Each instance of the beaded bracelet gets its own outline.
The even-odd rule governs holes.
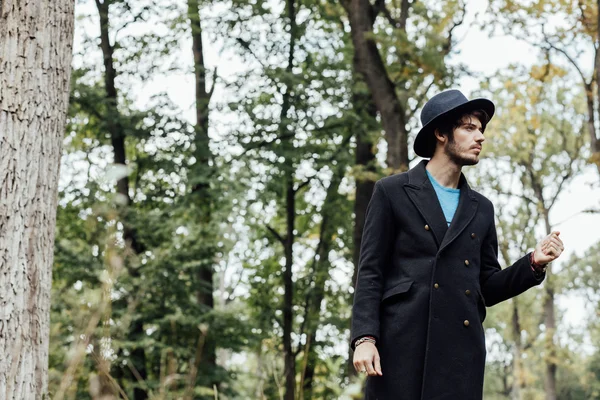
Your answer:
[[[374,344],[376,343],[376,339],[370,336],[366,336],[356,340],[355,344],[355,348],[359,346],[361,344],[367,342]]]

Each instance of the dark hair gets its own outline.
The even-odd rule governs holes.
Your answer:
[[[454,130],[462,125],[465,117],[473,117],[478,118],[482,126],[482,132],[484,132],[490,119],[487,113],[482,109],[475,110],[464,112],[460,114],[452,114],[447,117],[440,120],[434,128],[439,130],[442,135],[447,135],[451,142],[453,139],[453,134]],[[430,153],[434,154],[437,140],[432,140],[430,144],[432,148]]]
[[[450,116],[442,120],[437,124],[436,128],[439,129],[440,133],[448,135],[451,137],[453,136],[453,131],[462,125],[465,117],[473,117],[478,118],[482,126],[482,132],[484,132],[488,122],[489,122],[489,117],[487,113],[482,109],[478,109],[460,114],[457,117],[456,114]]]
[[[447,135],[450,141],[454,140],[454,130],[463,124],[464,117],[476,117],[481,123],[481,131],[485,133],[485,128],[490,120],[489,114],[479,108],[478,110],[467,111],[460,114],[452,114],[447,117],[442,119],[437,123],[435,124],[434,129],[438,129],[442,135]],[[437,141],[434,134],[433,136],[433,140],[429,141],[430,151],[431,154],[435,153],[435,148]]]

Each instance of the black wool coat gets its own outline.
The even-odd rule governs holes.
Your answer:
[[[517,295],[542,282],[545,276],[536,277],[531,268],[528,254],[507,268],[501,269],[497,259],[498,249],[493,206],[489,200],[469,187],[465,177],[461,175],[459,204],[449,228],[435,192],[426,174],[426,160],[407,172],[384,178],[377,182],[368,208],[361,247],[361,254],[353,307],[351,347],[362,336],[373,335],[377,340],[383,376],[367,377],[365,398],[369,400],[480,400],[482,396],[486,353],[484,331],[482,325],[486,315],[486,308]]]

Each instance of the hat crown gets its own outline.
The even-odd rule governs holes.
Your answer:
[[[434,96],[426,103],[421,112],[421,121],[424,127],[426,125],[438,116],[447,112],[469,101],[459,90],[451,89],[440,93]]]

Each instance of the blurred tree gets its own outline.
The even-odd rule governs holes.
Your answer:
[[[67,112],[74,25],[74,2],[70,0],[37,3],[0,2],[0,130],[3,144],[0,148],[0,163],[2,167],[0,210],[0,289],[2,298],[0,322],[0,351],[2,358],[0,365],[0,392],[5,399],[44,398],[48,395],[49,312],[54,240],[55,235],[57,192],[62,140]]]
[[[207,80],[207,69],[205,63],[203,39],[202,35],[203,31],[201,13],[201,3],[197,0],[187,0],[188,16],[192,41],[192,48],[194,64],[196,122],[194,132],[194,150],[193,155],[195,162],[190,169],[191,201],[197,205],[199,215],[198,222],[203,226],[201,237],[202,242],[205,246],[200,255],[201,259],[206,260],[199,265],[196,291],[196,295],[199,306],[203,308],[205,312],[211,313],[214,309],[213,286],[213,273],[218,251],[216,238],[220,237],[219,231],[212,222],[215,204],[218,199],[215,189],[210,182],[216,179],[217,170],[212,152],[210,148],[209,125],[210,101],[215,88],[216,76],[211,85]],[[203,360],[195,360],[201,365],[200,374],[208,375],[216,369],[216,338],[213,334],[211,326],[204,344]],[[210,387],[219,383],[216,378],[209,382]]]
[[[537,47],[548,50],[557,55],[573,69],[584,90],[580,94],[585,99],[587,119],[586,129],[589,142],[590,156],[589,161],[595,164],[600,175],[600,125],[596,119],[600,104],[600,38],[598,2],[586,0],[546,0],[533,2],[523,1],[494,0],[490,2],[489,12],[493,19],[492,27],[501,27],[507,33],[515,36]]]
[[[316,388],[321,395],[327,397],[328,388],[316,384],[327,365],[318,359],[318,352],[327,344],[318,339],[324,325],[335,323],[335,329],[345,329],[347,319],[337,317],[342,311],[331,311],[341,300],[327,295],[332,265],[330,258],[338,243],[344,243],[349,249],[348,228],[349,202],[337,192],[350,163],[350,145],[353,135],[352,126],[358,123],[356,113],[346,113],[351,94],[344,51],[343,32],[340,28],[337,8],[323,3],[289,1],[279,4],[235,2],[235,14],[226,25],[242,57],[249,65],[248,72],[239,77],[234,85],[236,101],[231,101],[230,107],[242,122],[232,130],[232,141],[241,149],[237,160],[243,162],[243,172],[240,176],[252,190],[248,206],[252,211],[249,218],[254,232],[264,243],[253,256],[256,261],[247,262],[251,292],[248,302],[261,314],[261,330],[274,331],[275,343],[282,343],[284,357],[283,382],[272,382],[274,391],[289,399],[314,397]],[[266,337],[257,352],[260,358],[265,358]],[[341,307],[347,311],[347,303],[342,301]],[[331,383],[333,375],[331,370],[328,379]],[[340,356],[341,365],[346,361]]]
[[[214,337],[224,349],[238,348],[244,339],[234,314],[225,310],[217,316],[212,306],[213,282],[205,273],[221,267],[225,252],[232,244],[221,235],[227,220],[227,206],[235,195],[235,186],[224,188],[230,183],[217,174],[219,159],[207,157],[207,102],[198,102],[202,115],[196,128],[178,116],[181,112],[164,93],[145,99],[146,106],[133,106],[138,100],[130,89],[161,75],[193,68],[192,57],[187,65],[179,60],[179,41],[191,37],[190,10],[185,2],[149,2],[94,1],[95,11],[79,16],[83,26],[100,23],[100,40],[91,34],[83,43],[85,56],[78,55],[79,68],[74,75],[64,160],[66,169],[59,210],[59,241],[56,248],[53,315],[54,349],[51,382],[55,388],[74,398],[93,396],[91,386],[98,395],[119,395],[131,398],[163,398],[173,395],[196,398],[213,397],[227,377],[222,367],[215,366]],[[104,310],[97,326],[89,334],[88,358],[78,360],[65,354],[65,348],[78,346],[78,337],[94,320],[97,310]],[[113,265],[104,261],[112,251],[122,258],[124,268],[121,274],[109,273]],[[220,193],[219,203],[205,193]],[[60,335],[59,327],[65,328],[71,335]],[[110,286],[104,285],[108,273]]]
[[[118,0],[95,0],[100,23],[100,47],[102,51],[104,70],[104,98],[105,113],[103,117],[103,128],[109,133],[113,152],[114,164],[123,172],[117,177],[116,189],[118,194],[117,203],[120,207],[121,221],[123,225],[123,235],[127,245],[137,255],[144,251],[145,247],[138,237],[136,227],[130,222],[131,216],[127,214],[132,201],[130,194],[129,174],[127,170],[126,143],[126,128],[118,106],[119,101],[116,84],[117,73],[114,56],[115,46],[110,40],[111,19],[110,8],[115,5],[121,6],[126,10],[132,8],[126,1]],[[146,360],[145,349],[139,344],[145,334],[143,326],[143,319],[136,316],[130,321],[130,331],[127,339],[138,344],[133,347],[128,361],[129,369],[125,370],[129,380],[134,382],[136,378],[142,381],[147,380]],[[148,396],[144,387],[135,387],[133,396],[133,400],[145,400]],[[136,268],[130,268],[129,272],[134,278],[140,276],[140,270]],[[124,23],[123,28],[128,25]]]
[[[512,67],[497,75],[497,87],[492,82],[492,97],[497,104],[498,112],[486,134],[490,138],[485,144],[486,162],[493,161],[493,168],[485,168],[485,175],[480,178],[481,184],[490,188],[506,202],[499,210],[498,216],[499,222],[500,252],[506,266],[535,246],[535,229],[542,228],[545,236],[553,230],[550,218],[550,213],[558,198],[582,169],[584,164],[585,123],[581,113],[584,104],[580,101],[578,90],[565,79],[566,71],[547,62],[527,70],[517,67]],[[538,336],[537,323],[532,317],[537,314],[542,318],[544,340],[545,386],[548,399],[556,398],[556,372],[564,350],[558,348],[556,335],[557,319],[555,308],[556,295],[565,289],[555,277],[555,267],[550,266],[543,286],[544,295],[535,302],[528,293],[512,301],[511,319],[505,322],[508,328],[500,335],[511,340],[513,369],[511,395],[513,399],[525,398],[522,393],[530,379],[528,375],[531,368],[523,365],[523,355],[525,350],[531,347]],[[538,304],[543,304],[542,310],[535,311]]]
[[[347,13],[355,56],[355,66],[367,85],[379,113],[387,144],[387,166],[391,173],[407,171],[409,165],[408,138],[408,130],[415,113],[422,105],[431,87],[445,88],[452,80],[456,73],[455,69],[446,64],[445,60],[455,46],[454,31],[464,20],[466,3],[454,0],[439,2],[418,2],[403,0],[399,3],[378,0],[373,5],[367,0],[343,0],[342,4]]]
[[[587,368],[578,378],[586,383],[585,390],[585,399],[600,399],[600,295],[600,243],[597,243],[591,247],[582,255],[573,255],[568,263],[569,267],[563,278],[567,287],[571,290],[580,295],[585,301],[586,310],[589,316],[587,320],[586,329],[590,336],[590,341],[593,353],[582,364]],[[586,349],[586,353],[589,353],[589,349]]]

